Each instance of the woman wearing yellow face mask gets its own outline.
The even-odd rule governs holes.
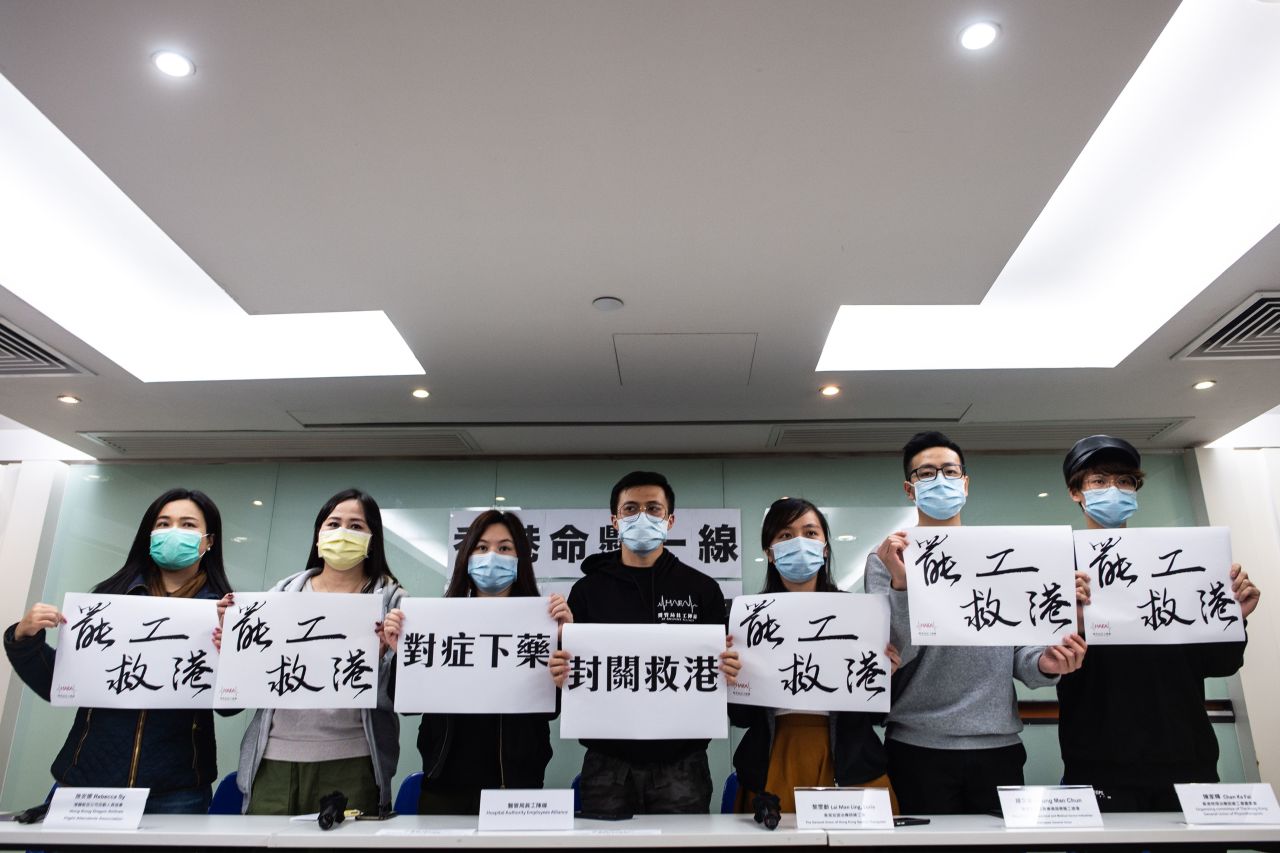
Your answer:
[[[389,689],[394,650],[383,641],[378,670],[378,704],[376,709],[279,710],[259,709],[247,728],[242,743],[237,782],[244,796],[244,810],[250,814],[303,814],[319,811],[319,798],[337,789],[347,795],[349,807],[376,814],[380,806],[389,809],[399,748],[399,727]],[[404,592],[387,565],[380,511],[372,496],[351,488],[331,497],[318,513],[306,569],[279,582],[273,590],[306,593],[365,593],[381,596],[383,616],[398,604]],[[382,621],[371,627],[383,640]]]

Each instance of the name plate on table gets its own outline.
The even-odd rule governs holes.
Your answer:
[[[574,797],[572,789],[485,789],[481,793],[478,827],[480,831],[517,831],[572,830],[574,818]]]
[[[1175,784],[1175,791],[1180,802],[1186,823],[1190,825],[1234,824],[1280,824],[1280,810],[1274,790],[1268,783],[1256,784]]]
[[[852,788],[816,787],[794,789],[796,806],[797,826],[800,830],[815,829],[850,830],[865,829],[893,829],[893,814],[888,790],[881,788]]]
[[[149,788],[115,788],[59,787],[55,791],[43,823],[45,827],[88,830],[136,830],[142,817],[149,793]]]
[[[998,793],[1005,823],[1007,828],[1066,827],[1099,827],[1103,825],[1094,790],[1091,786],[999,786]]]

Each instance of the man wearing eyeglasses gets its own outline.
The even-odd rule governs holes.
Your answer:
[[[1245,642],[1172,645],[1103,645],[1092,648],[1083,666],[1058,682],[1059,734],[1066,784],[1093,784],[1102,811],[1180,811],[1174,783],[1217,783],[1218,742],[1204,706],[1204,678],[1230,676],[1242,666]],[[1124,528],[1138,507],[1137,494],[1144,482],[1140,453],[1127,441],[1111,436],[1097,435],[1078,440],[1064,459],[1063,472],[1070,498],[1080,505],[1087,529]],[[1232,566],[1232,590],[1246,620],[1257,606],[1261,593],[1238,564]],[[1086,607],[1090,601],[1087,575],[1077,586],[1079,602]]]
[[[904,813],[945,814],[990,812],[999,808],[998,785],[1022,785],[1026,752],[1021,742],[1014,678],[1033,688],[1053,685],[1060,675],[1079,668],[1086,646],[1074,633],[1052,647],[960,647],[911,645],[906,572],[902,554],[907,545],[906,533],[900,530],[890,535],[868,558],[864,580],[867,593],[888,593],[891,607],[891,641],[900,651],[902,663],[893,677],[892,709],[886,720],[886,745],[891,783]],[[904,492],[916,503],[919,527],[959,526],[970,486],[962,449],[939,431],[914,435],[903,448]]]
[[[584,576],[573,585],[567,601],[577,623],[665,623],[726,625],[726,610],[724,596],[716,580],[688,566],[663,547],[674,520],[675,491],[660,473],[637,471],[624,476],[613,488],[610,500],[613,527],[618,531],[620,550],[590,556],[580,566]],[[713,789],[706,752],[708,739],[653,740],[582,740],[586,749],[580,783],[582,812],[603,815],[623,815],[653,813],[707,813]],[[568,669],[571,651],[562,649],[553,655],[550,667],[559,684]],[[737,652],[726,649],[719,665],[731,685],[739,669]]]

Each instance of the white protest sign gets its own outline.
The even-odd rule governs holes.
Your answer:
[[[42,823],[45,828],[73,829],[90,831],[113,830],[136,830],[141,820],[149,794],[149,788],[100,788],[59,786],[54,792],[48,811]]]
[[[1078,569],[1090,575],[1090,604],[1084,607],[1086,640],[1092,644],[1170,644],[1243,641],[1245,637],[1243,619],[1230,585],[1231,554],[1229,530],[1223,527],[1085,530],[1074,533]]]
[[[890,705],[889,687],[891,664],[884,651],[889,641],[890,608],[887,596],[814,592],[740,596],[733,600],[729,629],[742,666],[735,686],[729,688],[729,702],[803,711],[847,711],[888,712]]]
[[[1091,786],[999,786],[997,791],[1006,828],[1063,827],[1101,827],[1103,823],[1094,790]]]
[[[574,793],[572,789],[482,789],[478,821],[478,829],[483,832],[494,831],[527,831],[572,830],[574,818]]]
[[[548,612],[548,599],[539,597],[510,598],[403,598],[399,606],[406,616],[397,648],[397,673],[395,711],[402,713],[554,713],[556,704],[556,689],[547,669],[549,655],[556,647],[557,625]]]
[[[521,510],[516,513],[525,526],[532,550],[536,578],[578,578],[581,574],[581,563],[589,555],[619,550],[618,534],[611,524],[611,517],[608,509],[582,509]],[[664,546],[683,562],[715,578],[741,578],[741,511],[735,508],[681,509],[675,512],[675,521]],[[454,564],[457,549],[470,525],[483,511],[470,510],[451,512],[449,566]]]
[[[568,624],[563,629],[563,647],[573,655],[569,676],[562,694],[561,738],[669,739],[676,738],[724,738],[728,735],[726,692],[719,669],[719,656],[725,647],[724,630],[717,625],[628,624]]]
[[[1054,645],[1075,630],[1074,550],[1069,526],[994,526],[990,527],[919,527],[906,530],[908,544],[903,556],[906,566],[912,642],[918,645],[995,646]]]
[[[1274,790],[1266,783],[1240,784],[1175,784],[1175,792],[1181,805],[1186,823],[1193,825],[1247,824],[1280,824],[1280,810]]]
[[[304,592],[271,592],[263,593],[236,593],[235,603],[225,612],[215,708],[372,708],[377,706],[379,643],[374,627],[381,618],[381,597],[377,595]]]
[[[894,825],[892,807],[888,790],[881,788],[851,788],[818,787],[794,789],[796,807],[797,829],[811,829],[851,830],[862,829],[892,829]]]
[[[67,593],[61,610],[68,622],[60,628],[50,697],[52,705],[132,709],[212,708],[218,656],[211,639],[217,624],[216,600],[180,599],[144,596]]]

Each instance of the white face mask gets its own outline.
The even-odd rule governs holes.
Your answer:
[[[618,519],[617,528],[621,542],[632,552],[642,556],[652,553],[665,542],[668,530],[667,519],[660,519],[643,512]]]

